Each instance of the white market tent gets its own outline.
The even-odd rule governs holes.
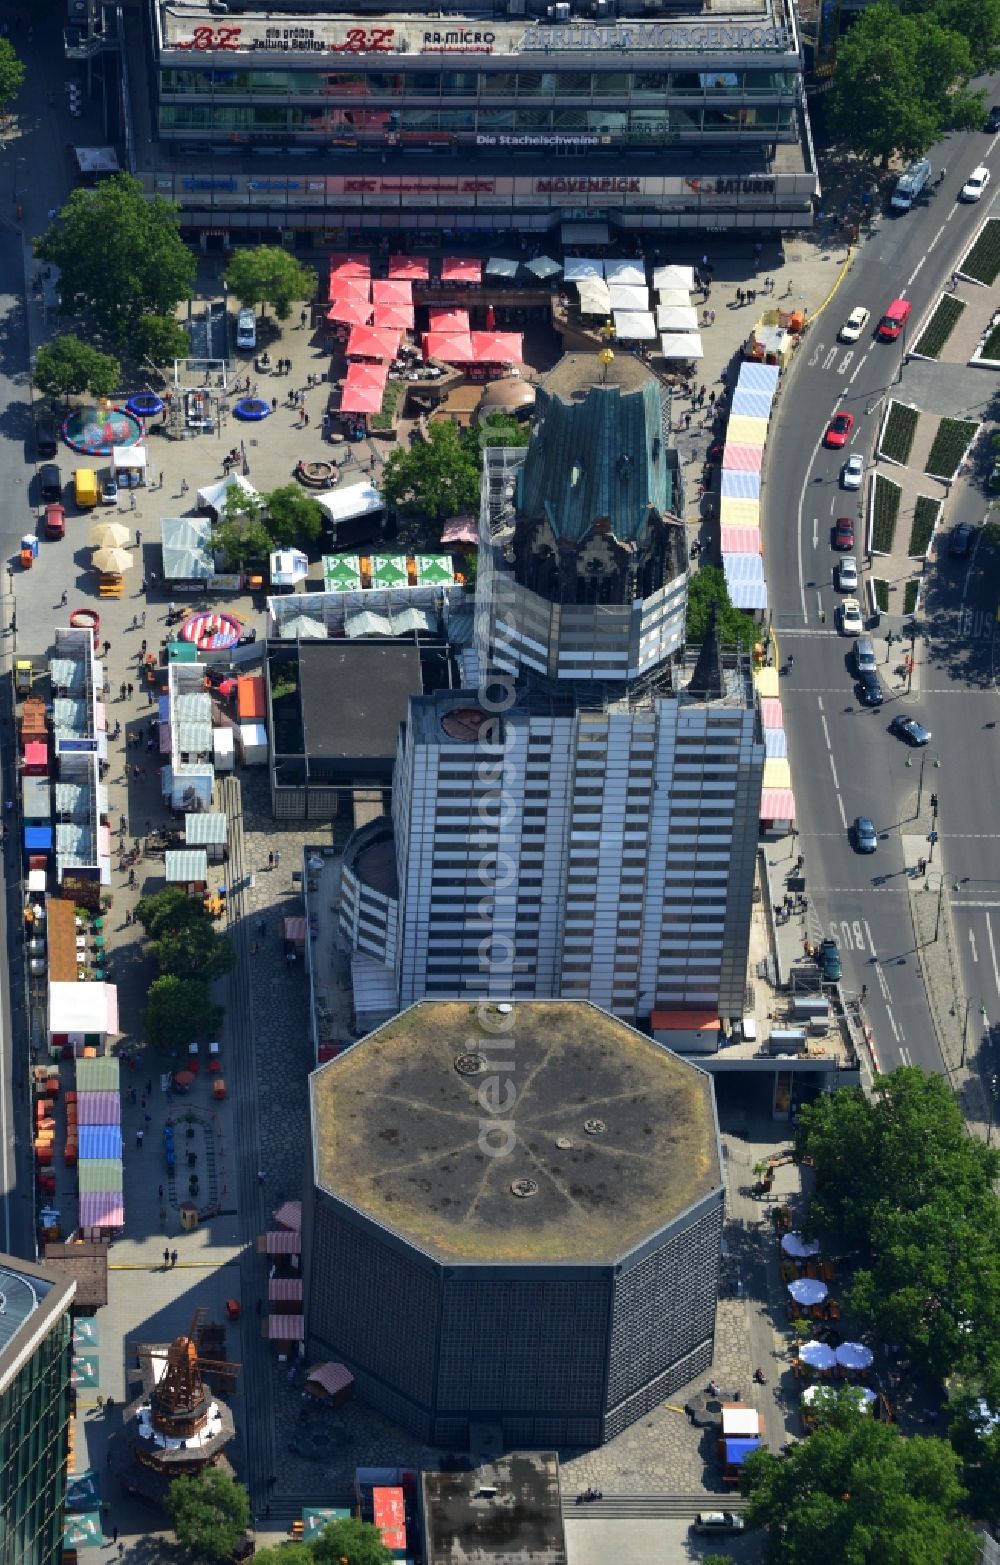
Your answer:
[[[690,293],[683,289],[662,289],[657,292],[659,305],[665,307],[690,307]]]
[[[589,259],[577,257],[567,257],[564,262],[564,279],[569,282],[579,282],[585,280],[595,279],[604,280],[604,261],[597,259]]]
[[[604,263],[604,275],[609,284],[636,285],[646,288],[646,275],[644,261],[635,259],[606,259]]]
[[[537,277],[543,280],[556,275],[563,269],[559,262],[546,255],[542,255],[525,263],[527,270]]]
[[[697,310],[692,307],[665,306],[661,303],[657,308],[656,313],[657,326],[660,331],[677,332],[695,332],[698,328]]]
[[[613,311],[650,311],[649,290],[644,286],[610,283],[609,288],[611,307]]]
[[[661,335],[661,349],[663,357],[676,360],[701,359],[704,355],[701,335],[697,332],[688,332],[684,333],[670,333]]]
[[[581,314],[590,316],[610,314],[611,308],[610,291],[603,279],[592,279],[577,284]]]
[[[232,473],[221,481],[198,490],[197,495],[197,505],[199,509],[208,510],[217,515],[221,514],[229,489],[236,486],[246,497],[259,498],[259,493],[241,474]]]
[[[145,447],[138,445],[130,446],[116,446],[112,448],[112,464],[115,472],[128,471],[145,471],[147,463],[147,453]]]
[[[694,287],[694,268],[689,266],[668,265],[658,268],[654,272],[653,285],[656,290],[677,289],[690,293]]]
[[[486,275],[498,276],[506,278],[515,278],[519,265],[519,261],[503,257],[489,257],[485,267]]]
[[[374,513],[384,508],[384,499],[380,491],[367,480],[319,494],[315,497],[326,515],[334,524]]]
[[[651,312],[645,311],[615,311],[613,319],[616,335],[622,341],[655,340],[656,336],[655,320]]]

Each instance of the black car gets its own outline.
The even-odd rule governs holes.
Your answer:
[[[47,415],[40,415],[37,419],[35,425],[36,451],[39,460],[44,461],[55,457],[58,452],[58,432],[55,420]]]
[[[952,530],[949,540],[949,555],[955,558],[964,558],[969,554],[972,544],[975,530],[970,524],[960,524]]]
[[[932,736],[929,730],[912,717],[898,715],[892,719],[889,728],[889,732],[901,738],[910,745],[919,747],[927,744]]]
[[[995,105],[991,107],[985,122],[985,130],[990,133],[995,133],[1000,131],[1000,105]]]
[[[39,481],[41,497],[46,501],[61,500],[63,489],[60,471],[56,463],[46,463],[39,469]]]
[[[859,672],[858,681],[858,698],[862,705],[869,707],[877,707],[882,705],[884,697],[882,688],[877,672],[870,670]]]

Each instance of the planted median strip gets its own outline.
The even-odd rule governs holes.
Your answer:
[[[908,549],[908,555],[912,557],[923,557],[926,553],[941,511],[941,501],[933,497],[919,496],[915,504]]]
[[[983,343],[980,356],[983,360],[994,361],[1000,360],[1000,322],[990,330]]]
[[[928,475],[949,480],[953,478],[978,428],[977,422],[948,418],[941,418],[924,469]]]
[[[1000,220],[990,218],[985,224],[982,231],[961,262],[959,267],[960,273],[990,287],[1000,275]]]
[[[901,487],[880,474],[875,474],[872,515],[873,520],[872,533],[872,547],[874,551],[887,554],[892,550],[902,492]]]
[[[951,295],[945,295],[940,300],[925,329],[916,343],[913,351],[916,355],[932,359],[938,359],[948,339],[966,307],[963,301]]]
[[[883,429],[878,455],[904,466],[909,457],[918,424],[919,414],[916,408],[894,401],[890,405]]]

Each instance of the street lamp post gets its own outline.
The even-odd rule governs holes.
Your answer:
[[[967,1051],[967,1034],[971,1002],[971,996],[967,998],[964,1017],[962,1044],[962,1050],[960,1064],[963,1069],[966,1065]],[[985,1005],[981,999],[979,1010],[982,1022],[985,1026],[987,1015]]]

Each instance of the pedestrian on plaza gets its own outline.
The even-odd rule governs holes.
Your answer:
[[[307,411],[303,407],[302,414],[302,421],[304,426],[309,426],[309,416]]]
[[[112,1542],[117,1544],[119,1533],[119,1527],[115,1525],[112,1530]]]
[[[165,1248],[163,1254],[164,1268],[169,1267],[170,1261],[170,1253],[169,1248]]]
[[[68,603],[68,591],[64,588],[61,594],[60,606],[66,606]]]
[[[130,889],[134,888],[136,883],[136,877],[134,868],[130,868],[128,875],[128,884]]]
[[[274,852],[274,867],[277,868],[280,866],[281,855],[279,850]]]
[[[103,643],[103,651],[106,658],[110,650],[110,646],[111,644],[109,640],[105,639]]]
[[[141,545],[142,535],[141,531],[137,529],[135,535],[135,545],[138,549]]]
[[[277,397],[272,397],[271,403],[272,413],[276,413],[278,406],[278,401]]]
[[[126,700],[126,695],[127,687],[125,682],[122,682],[119,691],[119,700]]]
[[[300,329],[305,329],[307,318],[307,309],[302,309],[300,316]]]
[[[170,1256],[171,1267],[176,1267],[178,1256],[178,1251],[175,1249],[171,1251]]]
[[[273,870],[274,866],[274,855],[273,851],[269,851],[268,856],[268,866],[269,870]]]
[[[140,628],[145,628],[146,614],[145,610],[143,610],[140,616]]]
[[[692,420],[692,415],[690,412],[686,412],[684,416],[685,422],[684,426],[686,431],[690,429]]]
[[[144,1130],[140,1128],[136,1132],[136,1147],[141,1150],[143,1145],[144,1135]]]
[[[145,1121],[145,1125],[147,1129],[151,1126],[151,1114],[147,1111],[144,1116]],[[143,1106],[145,1106],[145,1098],[143,1101]]]
[[[182,496],[187,494],[189,490],[188,480],[182,477],[180,489],[180,493]]]
[[[145,576],[143,576],[141,581],[140,588],[140,592],[145,595],[148,590],[148,586],[147,581]]]

